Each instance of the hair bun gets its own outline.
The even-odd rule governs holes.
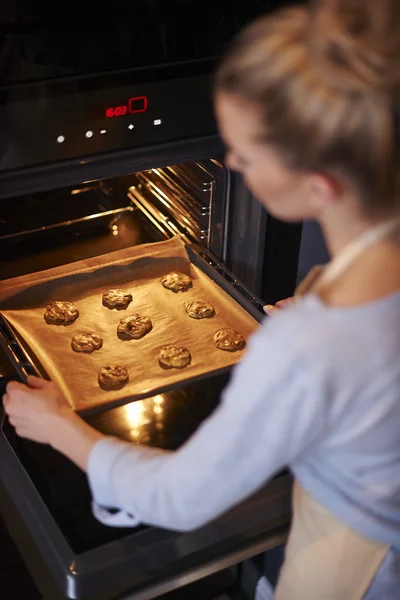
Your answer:
[[[400,0],[316,0],[311,6],[309,41],[310,49],[332,86],[350,91],[390,92],[398,99],[400,82]]]

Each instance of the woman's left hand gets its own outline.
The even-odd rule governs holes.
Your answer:
[[[36,442],[51,444],[51,434],[57,422],[72,411],[59,388],[52,382],[37,377],[29,376],[27,381],[28,385],[13,381],[8,383],[3,400],[4,408],[9,418],[10,423],[14,426],[18,435]]]

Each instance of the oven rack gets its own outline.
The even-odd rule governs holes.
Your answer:
[[[208,240],[209,234],[208,225],[203,225],[196,220],[190,212],[182,206],[175,195],[173,198],[170,188],[165,187],[161,181],[155,181],[146,174],[142,173],[137,176],[137,181],[129,189],[128,195],[130,199],[135,198],[134,202],[147,207],[148,211],[152,213],[159,222],[167,222],[173,220],[178,224],[181,229],[187,232],[193,240],[200,242]]]
[[[262,321],[264,314],[263,307],[265,303],[255,295],[223,264],[209,251],[202,247],[195,244],[186,245],[186,250],[191,263],[199,268],[227,293],[258,322]],[[15,330],[7,321],[0,312],[0,344],[5,351],[20,378],[25,382],[29,375],[48,378],[46,371],[39,363],[33,352],[23,341]]]
[[[216,183],[214,176],[204,167],[199,163],[193,163],[189,165],[182,165],[170,166],[163,169],[154,169],[149,173],[157,184],[157,180],[162,182],[175,193],[175,197],[179,204],[189,208],[195,215],[198,220],[208,216],[210,212],[210,196]],[[198,169],[201,173],[196,173],[194,169]],[[202,179],[198,176],[202,173]]]
[[[144,206],[147,213],[151,213],[157,221],[167,224],[172,220],[184,231],[188,234],[192,242],[210,244],[211,228],[211,220],[214,208],[214,199],[219,179],[218,169],[223,169],[222,165],[216,161],[210,161],[210,165],[204,161],[153,169],[134,174],[132,183],[129,189],[128,196],[142,211]]]
[[[34,224],[29,226],[22,220],[22,229],[5,233],[4,224],[7,228],[11,223],[10,219],[18,220],[15,213],[2,215],[3,226],[0,235],[0,242],[13,241],[17,242],[45,233],[77,227],[76,225],[105,220],[109,223],[116,221],[126,213],[134,210],[130,204],[122,204],[114,190],[101,182],[98,182],[63,190],[64,194],[58,195],[56,190],[45,194],[34,194],[30,196],[24,196],[21,200],[22,204],[21,213],[34,215]],[[57,216],[55,222],[47,222],[38,207],[38,198],[44,206],[48,205],[58,207],[55,213]],[[77,205],[90,207],[89,213],[81,214],[80,210],[74,212],[75,216],[71,218],[65,214],[65,206],[68,210]]]
[[[265,315],[264,308],[266,303],[256,295],[207,249],[196,244],[189,244],[186,248],[192,263],[199,267],[204,272],[243,307],[254,318],[260,323]]]
[[[24,346],[22,341],[18,339],[18,335],[0,312],[0,345],[4,350],[21,379],[26,382],[28,376],[33,375],[37,377],[43,377],[44,373],[36,365],[29,352]]]
[[[16,241],[20,241],[35,235],[52,232],[54,230],[62,230],[69,227],[73,227],[79,224],[84,224],[88,222],[92,223],[106,219],[110,228],[114,224],[118,222],[119,218],[127,213],[134,211],[132,206],[126,206],[126,207],[105,211],[79,218],[28,230],[22,231],[17,233],[9,234],[0,237],[0,241],[4,242],[9,240]]]

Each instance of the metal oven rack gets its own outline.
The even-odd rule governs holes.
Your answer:
[[[4,242],[10,240],[17,241],[31,237],[35,237],[75,227],[76,225],[105,221],[111,227],[124,214],[133,210],[124,198],[118,198],[111,186],[100,182],[96,182],[57,192],[38,194],[23,197],[20,202],[24,208],[17,213],[15,207],[4,204],[2,217],[0,221],[0,240]],[[54,216],[52,220],[47,220],[42,207],[46,207],[46,195],[51,203],[52,209]],[[13,230],[13,222],[22,223],[22,229]],[[29,226],[26,220],[26,214],[30,215]],[[81,206],[86,207],[83,213]],[[22,218],[17,218],[22,212]]]
[[[25,381],[30,374],[42,378],[43,374],[36,365],[29,351],[18,338],[17,334],[0,312],[0,344],[5,351],[13,366],[22,380]]]
[[[217,174],[225,169],[218,161],[214,160],[204,161],[153,169],[135,174],[128,195],[132,202],[153,221],[163,224],[174,235],[178,232],[186,239],[209,247],[212,233],[212,220],[215,199],[221,179]]]

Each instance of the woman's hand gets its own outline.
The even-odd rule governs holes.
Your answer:
[[[80,418],[69,406],[65,398],[57,386],[52,382],[30,376],[26,385],[13,381],[8,384],[3,399],[4,407],[10,422],[15,428],[18,435],[36,442],[48,444],[65,455],[82,469],[86,471],[89,455],[94,445],[103,438],[103,434],[93,428]]]
[[[10,422],[15,427],[17,435],[41,443],[51,444],[51,434],[56,422],[67,415],[71,410],[65,398],[57,386],[52,382],[37,377],[29,376],[27,381],[28,385],[13,381],[8,384],[3,399],[4,407]]]
[[[311,291],[317,282],[321,275],[324,269],[324,265],[315,265],[309,272],[305,278],[301,282],[298,286],[295,292],[295,296],[282,300],[278,302],[274,305],[267,305],[263,307],[266,314],[271,315],[274,311],[286,308],[292,305],[295,301]]]
[[[270,315],[275,311],[280,310],[286,308],[291,305],[296,301],[296,300],[295,296],[284,299],[278,302],[274,305],[268,305],[264,306],[264,312],[269,315]]]

